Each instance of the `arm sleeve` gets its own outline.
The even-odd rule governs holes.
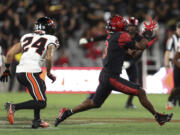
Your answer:
[[[106,40],[107,36],[107,35],[108,34],[104,35],[92,38],[88,39],[88,41],[93,42],[101,41]]]
[[[22,36],[20,40],[21,47],[24,47],[22,45],[24,38],[24,36]]]
[[[48,46],[53,45],[55,45],[57,49],[59,46],[60,46],[58,38],[54,36],[54,37],[50,39],[50,44],[49,42]]]

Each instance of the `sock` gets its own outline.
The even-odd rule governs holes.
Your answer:
[[[40,120],[40,109],[34,109],[34,120]]]
[[[33,100],[30,100],[28,101],[16,104],[14,104],[15,108],[15,110],[26,109],[36,109],[37,107],[37,102]]]

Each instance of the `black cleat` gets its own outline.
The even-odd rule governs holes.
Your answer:
[[[8,102],[6,104],[5,102],[5,106],[4,104],[6,111],[7,109],[8,115],[8,120],[10,124],[14,124],[14,119],[15,107],[12,103]]]
[[[62,108],[58,117],[59,118],[56,118],[55,122],[54,126],[55,124],[55,128],[56,127],[63,121],[68,117],[72,115],[72,111],[65,108]]]
[[[156,113],[155,115],[155,119],[159,124],[161,126],[165,124],[165,123],[170,121],[173,115],[173,113],[168,114],[164,114]]]
[[[32,123],[32,128],[36,128],[40,127],[45,128],[49,127],[49,124],[46,122],[39,120],[33,120]]]

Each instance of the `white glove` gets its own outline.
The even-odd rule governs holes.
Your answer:
[[[125,69],[129,68],[130,66],[130,62],[126,61],[124,61],[122,68]]]
[[[79,41],[79,45],[81,46],[88,43],[88,40],[85,38],[81,38]]]

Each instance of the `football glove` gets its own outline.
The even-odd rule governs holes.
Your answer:
[[[144,22],[145,28],[145,30],[150,31],[152,31],[157,28],[157,22],[153,20],[152,19],[151,17],[149,21],[150,22],[149,26],[146,22]]]
[[[3,73],[1,77],[0,76],[0,81],[3,82],[7,82],[8,80],[8,76],[11,77],[11,73],[10,73],[9,69],[6,69]]]
[[[52,80],[52,83],[57,80],[56,79],[56,78],[53,74],[49,73],[47,74],[48,78]]]
[[[149,21],[151,23],[149,25],[145,22],[144,21],[145,31],[142,33],[145,38],[149,40],[152,38],[154,31],[157,27],[157,22],[153,20],[152,19],[151,17]]]
[[[79,45],[81,46],[88,43],[88,40],[85,38],[81,38],[79,41]]]

